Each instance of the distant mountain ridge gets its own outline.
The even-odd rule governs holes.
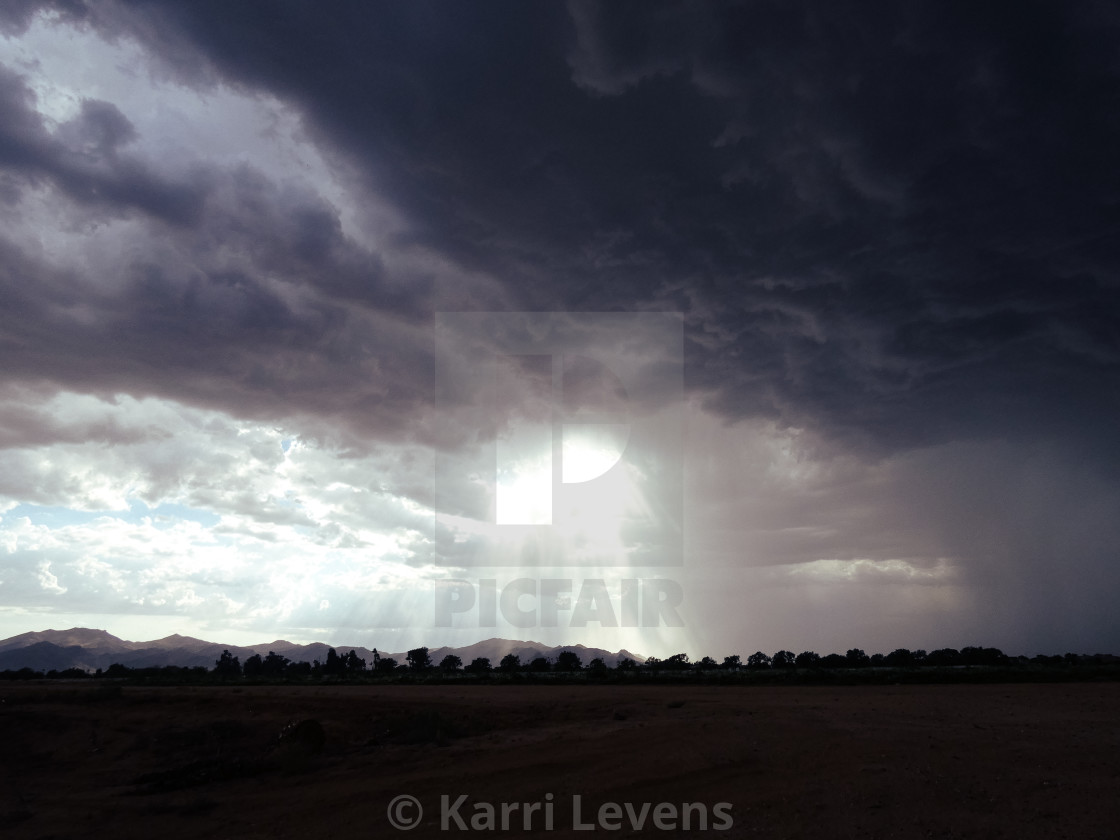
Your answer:
[[[62,670],[73,668],[91,671],[118,663],[129,668],[175,666],[212,668],[224,650],[228,650],[242,661],[255,654],[266,655],[271,650],[293,661],[324,661],[331,646],[342,656],[353,650],[372,667],[374,650],[359,646],[314,643],[303,645],[282,640],[246,646],[222,644],[176,634],[153,641],[126,641],[100,629],[72,628],[68,630],[49,630],[28,632],[0,641],[0,671],[30,668],[37,671]],[[445,646],[429,650],[432,663],[437,665],[447,655],[459,656],[464,666],[478,658],[488,658],[495,667],[507,653],[517,654],[524,665],[540,655],[554,662],[561,651],[574,651],[586,666],[593,658],[600,658],[612,668],[625,656],[642,663],[646,658],[623,649],[615,652],[578,645],[549,646],[536,642],[493,638],[460,648]],[[395,659],[402,666],[407,653],[377,651],[380,656]]]

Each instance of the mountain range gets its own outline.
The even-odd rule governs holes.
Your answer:
[[[100,629],[72,628],[68,630],[49,630],[28,632],[0,641],[0,671],[27,668],[37,671],[61,670],[76,668],[92,672],[116,663],[131,668],[173,666],[212,668],[224,650],[228,650],[242,661],[255,654],[264,656],[273,651],[295,662],[325,661],[331,646],[342,656],[353,650],[372,667],[374,650],[358,646],[317,643],[302,645],[282,640],[247,646],[221,644],[176,634],[153,641],[126,641]],[[523,664],[540,655],[553,662],[561,651],[574,651],[585,665],[598,656],[611,668],[626,656],[642,663],[646,658],[623,649],[617,652],[580,645],[549,646],[536,642],[493,638],[463,647],[439,647],[429,651],[432,664],[438,664],[446,655],[457,655],[465,666],[476,658],[486,657],[495,667],[507,653],[517,654]],[[403,665],[407,654],[378,651],[379,656],[392,658]]]

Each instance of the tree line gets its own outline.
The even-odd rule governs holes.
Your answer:
[[[587,679],[674,676],[690,673],[701,675],[807,675],[880,669],[903,669],[1010,668],[1029,666],[1048,668],[1096,665],[1115,670],[1120,659],[1113,656],[1067,654],[1060,656],[1008,656],[995,647],[944,648],[932,651],[899,648],[887,654],[867,654],[861,649],[850,649],[844,654],[833,653],[822,656],[813,651],[793,652],[782,649],[770,655],[758,650],[743,660],[739,654],[726,656],[719,662],[707,655],[694,662],[683,652],[661,659],[653,656],[640,663],[624,656],[612,667],[597,656],[585,664],[577,652],[564,649],[552,659],[540,655],[524,661],[515,653],[507,654],[496,663],[482,656],[467,663],[453,653],[434,662],[427,646],[408,650],[403,663],[374,651],[370,663],[353,649],[342,655],[330,647],[324,661],[293,661],[274,651],[249,656],[243,662],[226,648],[211,668],[172,666],[132,668],[117,663],[91,674],[79,668],[42,672],[28,668],[0,672],[0,680],[47,678],[78,679],[93,677],[154,679],[168,681],[248,680],[253,681],[347,681],[374,680],[382,677],[439,679],[457,677],[577,675]]]

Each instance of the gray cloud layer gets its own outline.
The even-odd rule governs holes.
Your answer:
[[[302,108],[317,135],[362,164],[364,174],[409,220],[407,247],[421,244],[502,281],[513,304],[525,309],[684,308],[694,329],[690,385],[711,392],[711,406],[736,418],[760,413],[902,445],[1006,427],[1008,410],[1022,414],[1019,425],[1072,431],[1054,404],[1072,402],[1078,421],[1116,409],[1116,392],[1099,384],[1118,364],[1114,265],[1117,177],[1112,161],[1118,82],[1111,50],[1116,23],[1099,8],[1017,7],[1013,27],[997,14],[947,6],[807,9],[778,4],[627,7],[574,3],[570,9],[409,4],[408,8],[200,3],[91,7],[75,15],[171,46],[166,72],[203,86],[217,79],[275,93]],[[204,173],[173,183],[127,155],[131,124],[110,102],[84,102],[81,116],[49,135],[35,118],[13,72],[3,76],[3,161],[27,179],[50,178],[70,199],[183,227],[192,250],[225,248],[252,255],[253,273],[176,282],[162,265],[138,265],[129,297],[174,347],[195,342],[187,323],[210,322],[208,337],[254,345],[286,333],[310,351],[315,328],[261,288],[259,275],[286,270],[338,298],[415,318],[438,304],[422,282],[387,277],[378,256],[348,249],[330,208],[283,194],[248,170]]]

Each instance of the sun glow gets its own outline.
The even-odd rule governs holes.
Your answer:
[[[568,563],[618,563],[625,553],[624,533],[627,523],[644,508],[633,467],[623,459],[630,431],[625,424],[567,424],[563,426],[558,470],[554,470],[554,455],[551,434],[524,430],[499,441],[498,455],[499,463],[495,512],[498,525],[555,525],[563,535],[563,550]]]

